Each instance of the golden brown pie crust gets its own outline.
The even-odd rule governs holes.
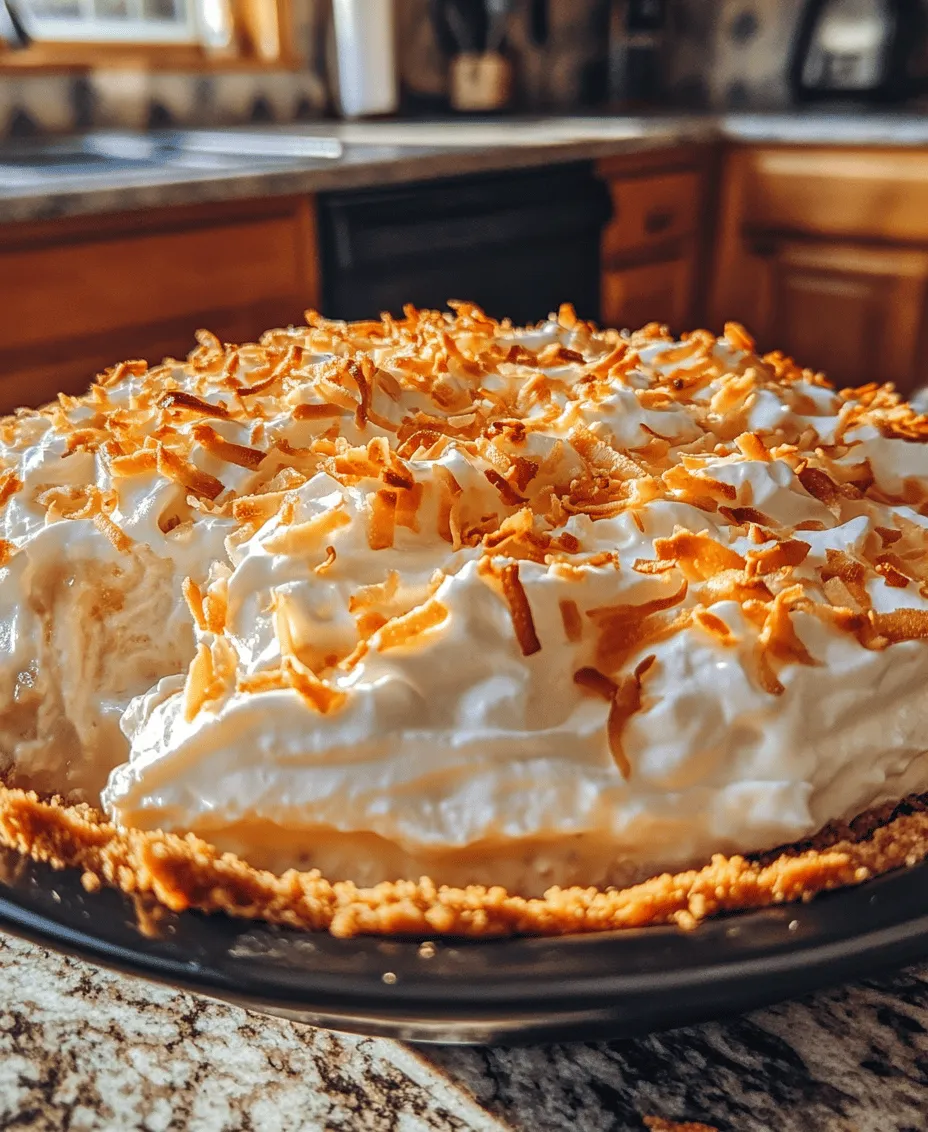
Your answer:
[[[89,892],[111,884],[131,896],[152,897],[174,912],[192,909],[331,933],[337,936],[412,934],[494,937],[516,934],[562,935],[671,923],[688,930],[712,914],[812,899],[817,893],[858,883],[895,869],[918,864],[928,856],[928,794],[866,812],[849,824],[830,824],[811,840],[752,857],[715,855],[703,868],[658,876],[625,889],[551,888],[540,898],[525,898],[498,887],[470,886],[466,888],[439,886],[426,877],[359,888],[350,881],[328,882],[318,871],[274,873],[257,869],[232,854],[223,854],[196,836],[119,829],[89,805],[70,805],[15,788],[0,787],[0,845],[57,868],[78,867]]]

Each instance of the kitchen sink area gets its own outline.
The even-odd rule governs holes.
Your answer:
[[[0,143],[0,223],[137,210],[183,203],[253,199],[394,185],[521,168],[527,169],[712,138],[718,127],[710,116],[669,116],[468,118],[433,121],[365,121],[146,130],[100,129],[78,135],[13,138]]]
[[[343,144],[336,138],[273,131],[207,130],[186,130],[161,133],[101,132],[66,139],[38,142],[12,143],[0,149],[0,190],[38,186],[53,177],[57,187],[67,180],[101,180],[109,183],[115,178],[160,171],[220,172],[301,164],[309,161],[338,159],[343,154]]]
[[[342,160],[349,148],[373,155],[384,149],[459,149],[551,145],[567,141],[636,139],[650,127],[638,119],[578,120],[537,119],[505,122],[468,121],[405,123],[350,123],[331,126],[170,130],[160,132],[104,131],[63,139],[14,141],[0,147],[0,192],[39,186],[53,176],[56,189],[67,187],[68,180],[117,182],[159,171],[178,174],[256,172]]]

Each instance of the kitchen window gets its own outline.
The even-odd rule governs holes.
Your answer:
[[[18,19],[33,42],[26,50],[0,52],[0,65],[31,66],[82,64],[89,66],[107,65],[123,56],[135,61],[143,57],[151,66],[164,67],[217,63],[226,66],[237,61],[267,64],[284,62],[285,50],[281,33],[286,0],[247,0],[233,5],[232,0],[13,0]]]
[[[18,0],[17,8],[27,29],[35,40],[58,42],[91,42],[194,43],[200,41],[201,31],[195,9],[197,0]],[[203,30],[209,34],[208,24]]]

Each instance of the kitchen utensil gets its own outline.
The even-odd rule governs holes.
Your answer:
[[[455,56],[450,63],[450,102],[453,109],[464,112],[486,112],[500,110],[509,103],[511,92],[511,66],[506,58],[497,52],[474,53],[466,52]]]
[[[450,58],[461,53],[482,53],[486,49],[488,30],[487,10],[483,0],[431,0],[430,9],[438,44],[444,54]]]

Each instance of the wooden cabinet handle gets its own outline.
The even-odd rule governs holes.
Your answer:
[[[755,255],[759,257],[766,258],[772,257],[776,251],[776,246],[774,242],[768,239],[758,239],[750,242],[750,251]]]
[[[674,219],[674,212],[670,210],[656,210],[651,212],[647,213],[644,223],[645,231],[651,235],[656,235],[665,231],[672,226]]]

